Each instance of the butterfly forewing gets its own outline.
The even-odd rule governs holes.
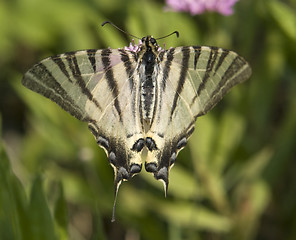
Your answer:
[[[234,52],[215,47],[207,47],[204,46],[200,47],[188,47],[190,56],[189,61],[187,80],[185,81],[190,81],[194,87],[195,95],[182,94],[187,98],[186,100],[192,109],[193,113],[196,117],[203,115],[213,108],[233,86],[244,81],[250,77],[251,73],[251,69],[245,60]],[[182,60],[183,56],[182,51],[187,47],[182,47],[180,48],[176,48],[175,60],[174,62],[182,65]],[[187,93],[190,91],[186,91],[183,93]]]

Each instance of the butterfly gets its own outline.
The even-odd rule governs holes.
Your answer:
[[[115,198],[112,219],[114,221],[115,204],[119,187],[122,181],[128,180],[142,170],[142,153],[144,149],[147,153],[145,164],[146,171],[152,173],[156,179],[163,182],[166,196],[169,180],[169,172],[176,160],[178,154],[185,146],[194,130],[194,126],[197,118],[205,114],[214,107],[233,86],[244,81],[250,77],[251,69],[248,63],[235,52],[216,47],[198,46],[182,46],[165,50],[158,46],[156,39],[151,36],[147,36],[142,38],[138,45],[132,44],[124,49],[111,49],[74,51],[47,58],[35,65],[26,72],[22,80],[23,85],[55,102],[66,111],[78,119],[87,123],[98,145],[104,149],[114,170]]]

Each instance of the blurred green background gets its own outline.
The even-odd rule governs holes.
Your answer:
[[[73,239],[77,240],[96,239],[124,239],[128,240],[149,239],[161,240],[196,239],[214,240],[219,239],[282,239],[289,240],[296,239],[296,38],[296,0],[239,0],[234,7],[234,14],[226,17],[215,13],[205,13],[196,17],[186,13],[166,11],[164,1],[132,0],[0,0],[0,104],[1,116],[0,167],[0,239]],[[162,184],[144,171],[127,183],[123,183],[119,192],[115,223],[110,222],[114,195],[113,182],[113,172],[103,150],[98,147],[86,124],[79,122],[50,101],[24,88],[21,84],[22,75],[35,63],[48,56],[74,50],[111,47],[116,48],[128,45],[131,39],[110,26],[99,27],[104,20],[110,20],[127,31],[140,37],[150,34],[156,37],[162,36],[177,30],[181,33],[179,39],[173,36],[158,43],[167,47],[185,45],[212,45],[234,50],[248,60],[254,71],[251,79],[235,88],[208,114],[198,119],[196,129],[187,146],[179,155],[176,163],[171,172],[168,198],[164,198]]]

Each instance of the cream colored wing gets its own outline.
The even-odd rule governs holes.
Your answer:
[[[161,63],[157,83],[158,94],[155,115],[150,130],[147,134],[146,138],[154,140],[149,149],[145,166],[146,170],[153,173],[156,179],[164,181],[166,192],[168,184],[170,168],[174,163],[179,152],[186,144],[190,136],[194,130],[194,125],[197,117],[203,115],[213,108],[232,87],[250,77],[251,73],[251,69],[246,61],[235,53],[224,49],[211,47],[180,47],[167,50],[160,58]]]

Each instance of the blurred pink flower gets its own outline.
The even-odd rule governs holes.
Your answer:
[[[126,46],[122,49],[129,51],[137,53],[138,52],[141,50],[141,45],[142,47],[143,43],[141,39],[139,39],[139,43],[137,45],[134,40],[133,38],[131,43],[130,41],[130,45],[128,46]],[[158,46],[157,50],[158,52],[166,50],[165,49],[165,44],[164,44],[163,48],[159,46]]]
[[[233,13],[232,6],[239,0],[166,0],[167,5],[171,8],[176,11],[184,11],[189,12],[193,15],[200,14],[206,11],[217,12],[224,15],[230,15]]]
[[[136,44],[133,38],[132,41],[128,47],[126,46],[125,45],[124,50],[129,50],[127,51],[135,52],[135,53],[141,50],[140,49],[140,48],[142,44],[142,42],[143,41],[139,40],[139,44]]]

